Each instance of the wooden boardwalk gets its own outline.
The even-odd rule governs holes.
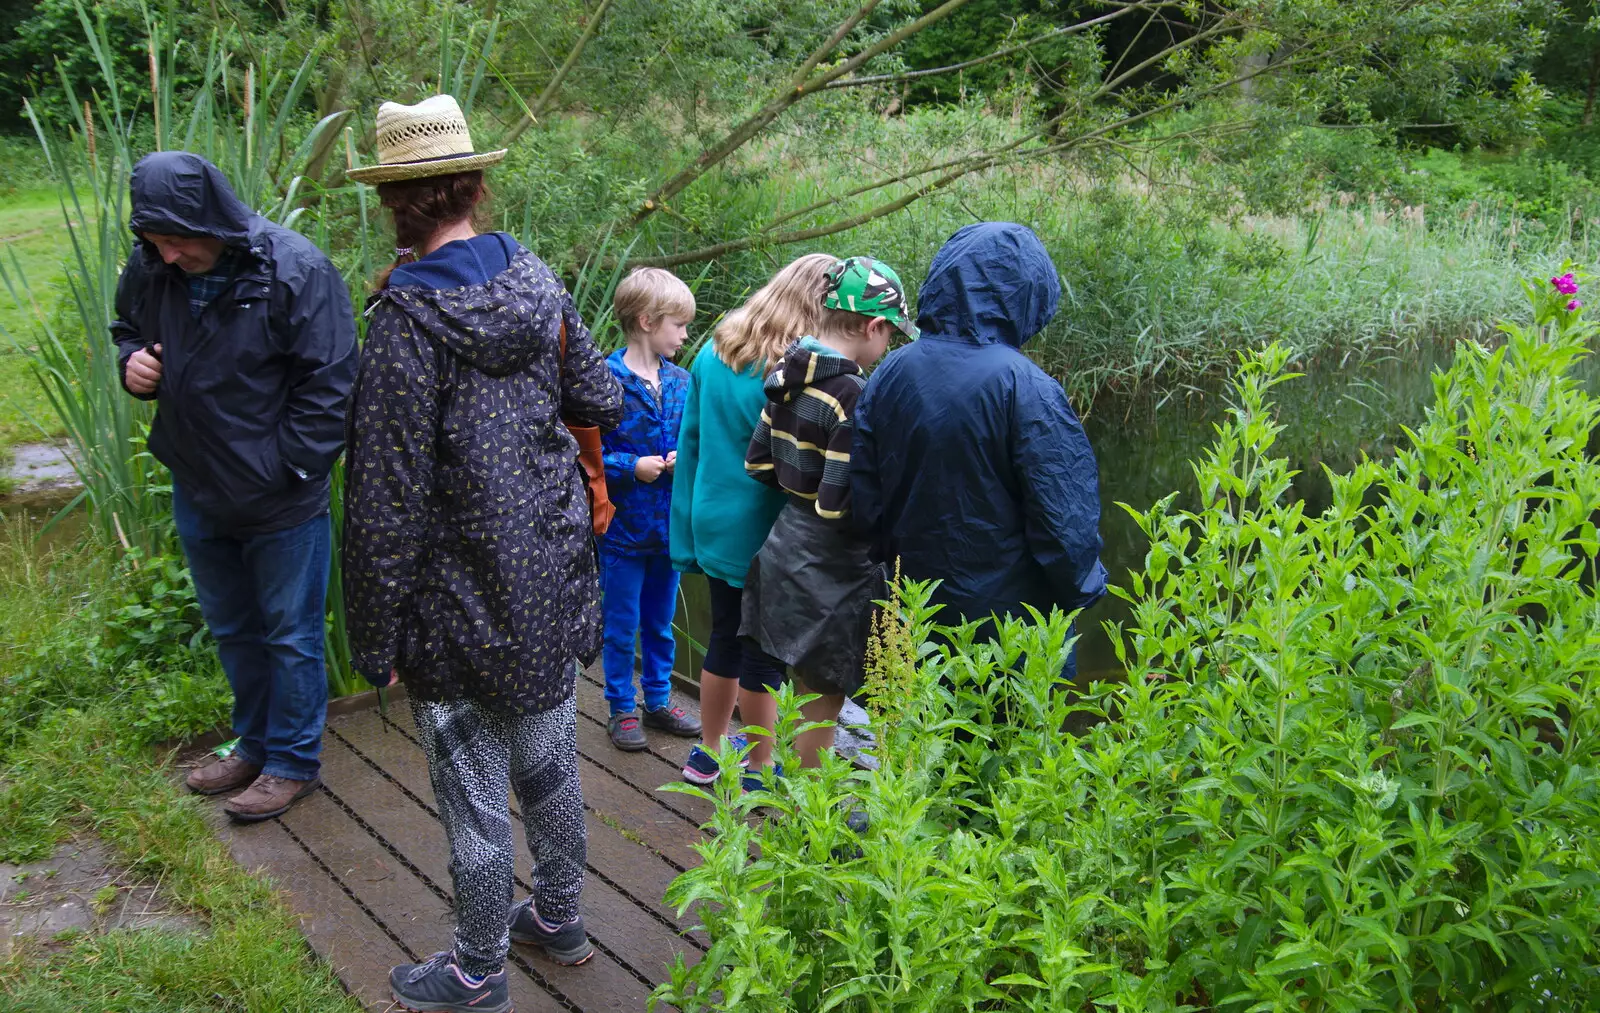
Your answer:
[[[232,825],[216,810],[216,826],[238,861],[271,877],[285,892],[313,948],[332,965],[350,992],[374,1012],[392,1009],[386,978],[391,965],[419,960],[452,944],[450,857],[407,703],[391,703],[386,716],[373,709],[329,718],[323,753],[323,788],[281,818],[254,825]],[[607,712],[597,671],[579,678],[578,745],[588,833],[588,866],[581,906],[597,954],[581,968],[561,968],[532,948],[513,946],[509,967],[512,997],[518,1013],[644,1009],[648,995],[678,953],[691,963],[703,952],[704,940],[685,932],[692,918],[680,920],[661,900],[672,878],[699,860],[692,847],[711,808],[696,798],[655,790],[676,778],[691,741],[648,731],[650,749],[634,754],[615,751],[606,735]],[[517,849],[516,896],[527,896],[531,863],[514,800],[512,810]]]

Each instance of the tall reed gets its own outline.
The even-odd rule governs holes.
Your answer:
[[[296,68],[235,68],[224,37],[213,37],[205,54],[201,86],[181,94],[175,89],[180,60],[190,46],[161,18],[149,18],[150,109],[125,106],[113,72],[113,42],[81,2],[76,8],[103,84],[84,100],[64,73],[60,84],[74,117],[66,132],[41,118],[31,103],[24,103],[60,195],[63,225],[68,241],[66,313],[57,314],[15,261],[0,265],[0,280],[31,323],[28,334],[7,334],[28,359],[67,435],[72,460],[85,489],[63,512],[86,503],[103,533],[122,546],[157,553],[171,547],[168,473],[142,449],[154,406],[129,397],[121,387],[117,347],[109,338],[118,280],[133,243],[127,229],[129,182],[132,166],[148,150],[184,149],[202,154],[221,167],[245,202],[275,221],[292,226],[305,212],[301,199],[306,180],[292,171],[323,155],[337,138],[342,112],[315,125],[295,144],[289,144],[294,116],[318,53],[314,50]],[[230,82],[238,87],[242,102],[229,104]]]

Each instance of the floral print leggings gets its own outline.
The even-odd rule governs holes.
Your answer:
[[[575,694],[551,710],[523,715],[496,712],[472,700],[412,701],[412,712],[421,738],[440,815],[450,844],[456,920],[455,951],[461,970],[475,976],[499,972],[509,950],[508,918],[513,898],[515,854],[507,795],[508,781],[518,800],[534,864],[532,879],[535,907],[543,920],[560,925],[577,916],[586,860],[586,832],[577,761]]]

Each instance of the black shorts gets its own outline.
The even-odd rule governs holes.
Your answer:
[[[711,628],[703,666],[705,671],[715,676],[738,680],[741,688],[752,691],[776,691],[786,675],[786,666],[782,661],[764,653],[752,639],[739,637],[742,614],[743,590],[713,577],[707,576],[710,600]]]

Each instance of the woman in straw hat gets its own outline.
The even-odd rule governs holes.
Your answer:
[[[377,116],[378,165],[350,170],[352,180],[375,185],[397,231],[396,263],[382,274],[367,311],[370,322],[350,415],[343,572],[354,666],[375,685],[405,682],[451,852],[457,922],[453,949],[390,974],[395,1000],[412,1010],[504,1011],[511,1006],[503,964],[512,941],[539,945],[558,963],[581,964],[592,952],[577,908],[585,863],[585,829],[576,758],[575,670],[593,660],[600,646],[601,618],[589,504],[572,437],[561,420],[611,429],[619,420],[622,394],[562,284],[545,264],[505,233],[477,233],[474,217],[486,195],[482,172],[506,153],[474,151],[460,107],[447,95],[410,106],[384,103]],[[532,896],[512,906],[514,849],[507,803],[507,782],[519,799],[534,863]]]

